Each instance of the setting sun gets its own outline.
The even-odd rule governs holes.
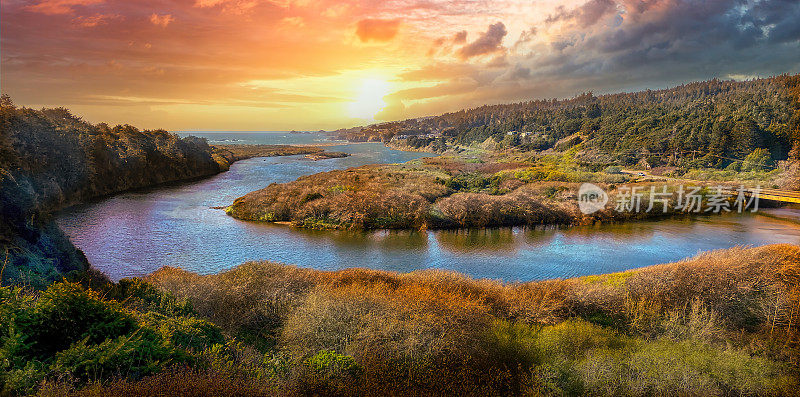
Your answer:
[[[795,395],[800,383],[800,33],[800,0],[0,0],[0,391],[0,395],[178,396],[549,395]]]
[[[376,79],[365,79],[361,81],[361,86],[358,91],[358,95],[355,99],[355,101],[350,103],[348,107],[348,115],[354,118],[369,120],[374,120],[375,115],[385,107],[386,103],[383,98],[390,93],[390,84],[384,80]]]

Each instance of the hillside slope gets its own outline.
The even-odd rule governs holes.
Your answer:
[[[714,80],[686,84],[667,89],[603,95],[598,96],[588,93],[566,100],[537,100],[510,104],[490,105],[434,116],[380,124],[338,131],[339,137],[360,140],[404,140],[411,147],[441,147],[441,142],[456,144],[480,143],[489,140],[503,147],[538,151],[550,149],[563,150],[583,142],[583,149],[579,157],[587,162],[633,164],[645,160],[653,166],[678,165],[691,168],[714,167],[723,168],[759,148],[767,148],[773,161],[785,160],[797,137],[793,135],[793,114],[797,106],[797,75],[737,82]]]
[[[212,175],[228,168],[228,161],[212,154],[212,149],[204,140],[192,137],[182,138],[162,130],[141,131],[129,125],[110,127],[104,124],[92,125],[71,114],[64,108],[36,110],[15,107],[8,97],[3,97],[0,109],[0,203],[0,258],[3,279],[27,280],[33,282],[39,279],[53,279],[66,272],[87,269],[87,261],[49,217],[48,213],[63,207],[98,197],[136,188]]]

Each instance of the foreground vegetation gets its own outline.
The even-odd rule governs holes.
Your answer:
[[[359,269],[325,272],[265,262],[248,263],[221,274],[202,276],[167,267],[146,278],[111,284],[85,278],[78,283],[60,282],[41,292],[4,286],[0,291],[0,383],[5,392],[50,395],[196,395],[222,393],[230,395],[496,394],[619,395],[792,395],[798,385],[800,365],[800,246],[775,245],[758,248],[738,248],[707,253],[686,261],[606,275],[515,284],[470,279],[459,274],[429,270],[404,274]]]

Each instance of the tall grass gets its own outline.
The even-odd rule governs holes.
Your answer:
[[[247,264],[218,275],[200,276],[175,269],[164,269],[150,276],[147,281],[192,302],[197,311],[223,327],[227,334],[270,339],[260,348],[272,361],[284,363],[282,375],[272,378],[285,393],[307,393],[306,384],[344,394],[617,394],[621,395],[706,394],[788,394],[797,386],[799,333],[797,329],[800,277],[800,246],[776,245],[757,248],[737,248],[703,254],[689,260],[604,276],[515,284],[470,279],[452,272],[424,271],[401,274],[360,269],[324,272],[264,262]],[[317,374],[304,363],[318,354],[335,354],[352,358],[357,371],[343,375]]]

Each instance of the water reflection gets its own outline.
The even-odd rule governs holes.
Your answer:
[[[454,254],[467,254],[473,252],[480,252],[491,253],[495,255],[514,255],[518,246],[516,239],[519,229],[505,228],[491,228],[489,229],[472,229],[436,232],[434,234],[439,245],[443,249]]]
[[[373,163],[402,162],[428,155],[390,150],[379,144],[340,145],[331,150],[352,152],[352,157],[313,162],[299,156],[251,159],[235,163],[230,171],[202,181],[127,193],[69,209],[60,214],[58,221],[76,245],[84,251],[92,264],[114,279],[147,274],[167,264],[206,274],[222,271],[249,260],[269,260],[328,270],[362,267],[406,272],[426,268],[454,270],[476,277],[510,280],[528,280],[604,273],[683,259],[700,251],[743,245],[760,245],[772,243],[800,243],[799,224],[757,215],[704,217],[569,228],[551,227],[440,231],[382,231],[372,232],[300,230],[286,226],[237,221],[210,207],[229,204],[237,197],[275,182],[287,182],[307,174]],[[323,138],[298,134],[296,139],[314,140]],[[260,139],[239,135],[230,139]],[[278,138],[271,136],[262,139],[271,142]]]

